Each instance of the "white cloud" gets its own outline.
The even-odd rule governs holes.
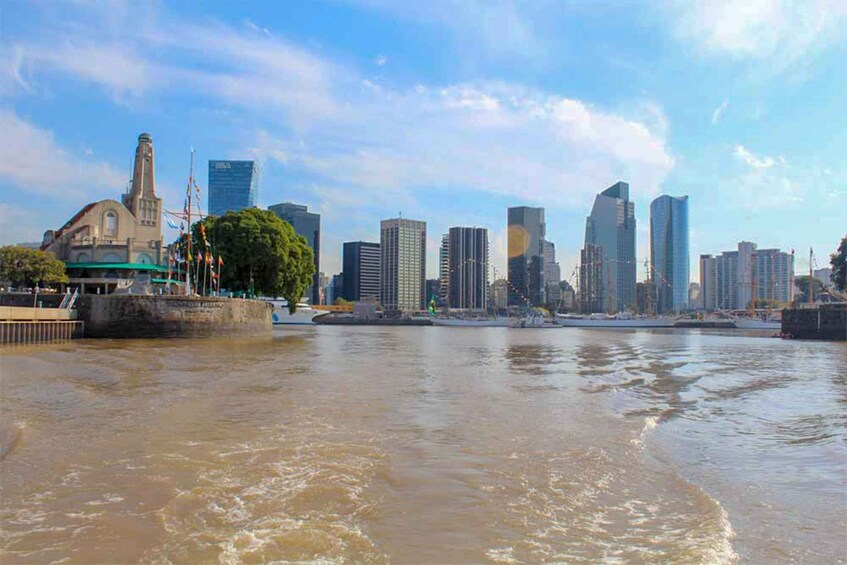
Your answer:
[[[741,145],[736,145],[733,150],[733,155],[754,169],[767,169],[773,166],[776,161],[771,156],[757,156]]]
[[[11,111],[0,109],[0,179],[16,186],[25,192],[66,198],[95,194],[101,190],[105,193],[120,193],[129,175],[122,174],[105,162],[88,160],[72,154],[57,143],[51,131],[39,128],[21,118]]]
[[[717,124],[720,120],[724,112],[729,105],[729,101],[726,99],[712,112],[711,122],[713,125]]]
[[[383,66],[387,64],[388,62],[388,57],[384,55],[378,55],[374,61],[377,66]]]
[[[707,53],[728,55],[737,58],[770,59],[777,68],[785,68],[811,52],[841,38],[847,21],[847,3],[842,0],[807,0],[802,2],[793,0],[696,0],[692,1],[670,0],[669,4],[675,21],[675,31],[682,41],[695,40]]]
[[[646,104],[627,114],[615,113],[566,96],[503,83],[473,83],[395,88],[367,83],[358,69],[341,65],[247,25],[236,28],[208,22],[201,26],[185,21],[167,21],[138,30],[127,29],[118,48],[109,37],[98,45],[83,37],[97,35],[75,27],[74,34],[56,37],[56,45],[37,41],[24,52],[40,71],[59,71],[104,87],[108,92],[153,94],[193,88],[268,123],[255,142],[255,152],[316,176],[321,184],[381,192],[433,187],[478,190],[561,207],[582,207],[597,190],[619,179],[629,180],[635,190],[654,194],[674,163],[666,144],[667,121],[658,106]]]

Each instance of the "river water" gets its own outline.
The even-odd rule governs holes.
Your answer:
[[[697,331],[632,331],[319,326],[280,332],[267,340],[91,341],[1,350],[2,388],[0,422],[0,560],[4,563],[88,563],[111,562],[190,563],[260,563],[281,561],[432,563],[459,562],[802,562],[835,563],[847,556],[847,344],[786,341],[758,336]]]

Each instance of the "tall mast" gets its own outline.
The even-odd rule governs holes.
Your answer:
[[[187,249],[186,272],[186,294],[190,296],[191,294],[190,279],[190,262],[192,258],[191,243],[191,198],[193,179],[193,167],[194,149],[192,146],[190,157],[190,171],[187,190]]]
[[[809,299],[808,301],[810,305],[814,303],[813,265],[813,250],[810,246],[809,273],[809,283],[808,291]]]

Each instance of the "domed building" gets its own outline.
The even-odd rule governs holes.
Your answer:
[[[78,287],[82,293],[110,293],[128,286],[137,278],[164,283],[168,273],[167,252],[162,239],[162,202],[155,192],[154,155],[152,137],[149,133],[142,133],[138,138],[130,191],[121,196],[121,201],[108,199],[86,205],[59,229],[45,232],[41,249],[52,252],[56,257],[66,263],[71,287]]]

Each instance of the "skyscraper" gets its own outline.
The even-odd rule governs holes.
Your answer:
[[[676,197],[661,195],[650,204],[650,227],[651,275],[657,294],[656,313],[661,314],[684,311],[687,307],[690,275],[688,213],[688,196]]]
[[[604,287],[601,280],[603,275],[602,250],[599,246],[587,243],[580,253],[580,263],[578,297],[580,310],[584,313],[601,313],[604,309]]]
[[[525,306],[528,300],[532,306],[543,305],[543,243],[546,229],[544,208],[537,208],[521,206],[508,208],[508,256],[509,306]]]
[[[219,216],[229,211],[236,211],[256,206],[259,180],[259,169],[254,161],[210,160],[208,172],[208,206],[210,215]]]
[[[426,247],[426,222],[401,218],[382,220],[380,246],[381,255],[380,302],[385,310],[416,311],[424,309],[425,299]]]
[[[341,294],[347,301],[379,300],[380,280],[380,243],[360,242],[344,242],[343,247],[343,290]]]
[[[625,182],[618,182],[596,196],[592,210],[586,221],[585,242],[586,249],[589,245],[597,247],[582,256],[591,258],[593,264],[582,263],[581,270],[593,269],[599,264],[601,272],[592,274],[592,281],[600,274],[602,310],[614,310],[621,311],[636,302],[636,224],[634,214],[634,205],[629,199],[629,185]],[[592,298],[596,298],[595,288],[589,289]],[[589,296],[581,292],[581,297]]]
[[[700,255],[699,265],[700,279],[700,303],[703,310],[712,311],[717,308],[717,284],[716,261],[714,257],[708,254]]]
[[[321,295],[319,275],[320,271],[320,215],[316,213],[310,213],[307,206],[290,203],[282,203],[275,205],[269,206],[269,210],[293,226],[296,233],[305,237],[314,254],[315,273],[313,283],[305,292],[313,304],[319,304]]]
[[[449,281],[448,304],[449,308],[482,310],[488,307],[488,232],[486,228],[461,227],[451,227],[448,232],[449,240]]]
[[[443,234],[441,244],[439,250],[439,295],[437,301],[439,306],[448,306],[449,281],[450,268],[449,263],[449,234]]]
[[[544,300],[547,305],[553,306],[557,306],[561,299],[561,289],[559,285],[561,278],[561,273],[560,266],[556,260],[555,244],[545,239],[542,243],[542,250],[544,274]]]

